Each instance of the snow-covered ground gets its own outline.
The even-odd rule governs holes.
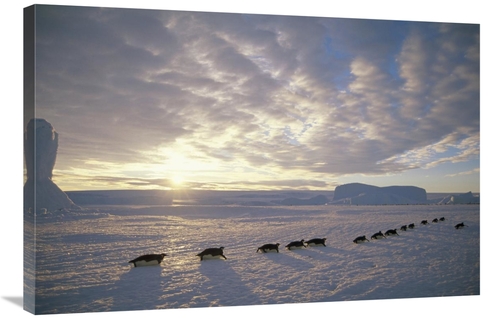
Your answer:
[[[115,206],[88,207],[83,211],[46,214],[37,218],[37,251],[36,312],[40,314],[207,307],[306,303],[334,301],[378,300],[382,299],[480,295],[480,205],[323,206],[297,206],[245,207],[236,205],[206,206]],[[132,268],[128,261],[144,253],[164,253],[168,255],[159,266]],[[326,237],[326,246],[289,251],[284,248],[289,241]],[[368,238],[379,230],[384,231],[397,227],[400,235],[359,244],[352,243],[355,237],[365,234]],[[206,248],[223,246],[226,259],[200,261],[196,254]],[[280,253],[256,253],[257,247],[267,243],[280,243]],[[444,222],[421,225],[420,220],[446,217]],[[399,227],[411,223],[417,224],[414,230],[399,231]],[[468,227],[457,230],[454,225],[463,221]]]

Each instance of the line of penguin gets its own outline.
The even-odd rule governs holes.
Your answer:
[[[150,254],[142,255],[128,262],[135,267],[148,266],[157,265],[161,263],[166,255],[168,254],[163,253],[159,254]],[[326,243],[325,245],[326,238],[313,238],[313,239],[306,241],[303,239],[299,241],[293,241],[286,245],[286,249],[291,250],[297,248],[305,248],[309,246],[314,246],[321,245],[326,247]],[[216,248],[208,248],[204,250],[195,256],[200,257],[200,261],[204,260],[205,257],[221,257],[227,259],[223,251],[225,247],[220,247]],[[273,250],[279,253],[279,249],[280,243],[274,244],[266,244],[261,246],[257,248],[257,252],[262,251],[260,252],[266,253]]]
[[[167,254],[163,253],[159,254],[150,254],[142,255],[128,262],[135,267],[159,265]],[[299,241],[292,241],[284,247],[289,250],[300,248],[305,248],[309,246],[325,246],[326,238],[314,238],[307,241],[303,239]],[[195,256],[200,257],[200,261],[204,260],[204,257],[220,257],[227,259],[223,251],[225,247],[220,247],[216,248],[207,248]],[[275,244],[265,244],[257,248],[257,252],[266,253],[270,251],[275,251],[279,253],[280,242]],[[374,239],[387,238],[388,236],[399,235],[396,229],[390,229],[383,233],[380,231],[372,235],[370,239]],[[366,235],[356,237],[353,241],[356,244],[369,241],[366,237]],[[416,228],[413,222],[412,224],[400,226],[400,230],[403,231]],[[455,229],[459,229],[467,227],[463,222],[455,225]],[[440,221],[445,221],[444,217],[436,218],[431,223],[437,223]],[[425,225],[429,224],[427,220],[422,220],[420,224]]]
[[[399,236],[397,229],[390,229],[383,233],[380,231],[374,234],[369,238],[373,240],[384,238],[387,238],[388,236],[392,236],[396,235]],[[352,241],[356,244],[369,241],[371,241],[366,238],[366,235],[362,235],[364,236],[358,236]],[[407,231],[407,229],[414,229],[416,224],[412,223],[410,224],[401,226],[400,229],[402,231]],[[454,225],[455,229],[460,229],[468,226],[461,222],[461,223]],[[436,223],[445,221],[445,217],[441,217],[440,219],[436,218],[432,220],[432,223]],[[429,224],[428,220],[422,220],[420,224],[423,225],[427,225]]]

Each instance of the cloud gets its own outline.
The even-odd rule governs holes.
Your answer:
[[[462,172],[455,174],[448,174],[444,177],[451,177],[462,176],[466,175],[479,174],[480,170],[481,169],[477,168],[469,171]]]
[[[82,167],[90,158],[105,163],[161,168],[164,174],[185,169],[180,166],[154,166],[149,163],[169,163],[169,152],[183,152],[184,158],[194,166],[209,165],[215,174],[228,167],[258,174],[246,184],[266,187],[266,178],[259,174],[266,172],[276,180],[273,186],[297,185],[295,176],[303,176],[299,181],[309,187],[333,186],[335,178],[348,174],[383,174],[473,158],[479,154],[479,27],[472,25],[210,13],[39,6],[37,21],[37,115],[48,120],[60,134],[60,148],[56,168],[68,173]],[[211,178],[196,185],[224,182]],[[165,185],[149,177],[145,183]],[[452,148],[458,151],[454,154],[445,153]]]

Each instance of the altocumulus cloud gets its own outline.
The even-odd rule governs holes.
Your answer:
[[[90,163],[136,164],[159,169],[150,163],[168,162],[170,152],[185,150],[184,156],[200,166],[210,162],[211,168],[242,174],[233,179],[239,183],[253,174],[263,174],[253,178],[267,188],[274,180],[276,187],[299,180],[313,188],[334,184],[335,178],[348,174],[373,175],[400,172],[419,167],[430,167],[444,162],[463,161],[479,157],[479,27],[475,25],[233,14],[52,6],[37,6],[36,93],[37,115],[50,121],[61,135],[57,167],[61,175],[82,174],[72,170]],[[116,179],[135,177],[139,172],[130,175],[116,167]],[[207,168],[203,173],[207,184],[214,185]],[[165,166],[166,171],[181,168]],[[88,170],[84,174],[102,174]]]

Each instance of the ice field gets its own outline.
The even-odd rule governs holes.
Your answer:
[[[480,293],[480,228],[479,205],[315,206],[297,206],[245,207],[236,205],[182,206],[116,206],[88,207],[81,211],[50,213],[36,217],[37,249],[36,314],[187,308],[300,303],[475,295]],[[159,266],[133,268],[127,261],[145,253],[167,253],[166,257]],[[287,251],[285,245],[291,241],[327,237],[326,245]],[[358,244],[352,243],[355,236],[366,235],[368,240],[375,232],[397,228],[399,235]],[[224,253],[227,259],[200,260],[196,255],[205,248],[225,246]],[[280,252],[256,253],[257,248],[265,243],[280,243]],[[415,223],[415,229],[400,232],[401,225]],[[455,230],[454,225],[463,221],[467,227]],[[445,222],[431,223],[431,219],[445,217]],[[430,225],[419,224],[426,219]]]

